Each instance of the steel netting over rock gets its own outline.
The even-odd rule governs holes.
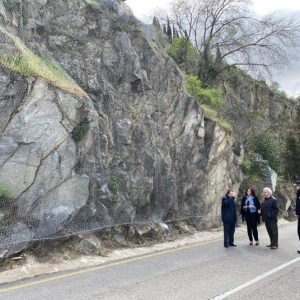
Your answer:
[[[155,41],[148,39],[141,24],[134,17],[123,1],[71,0],[1,0],[0,5],[0,225],[0,245],[2,257],[21,251],[29,241],[54,238],[125,224],[165,222],[180,219],[193,218],[207,228],[220,223],[219,199],[229,185],[233,186],[240,174],[236,166],[240,158],[232,151],[233,139],[214,122],[205,118],[202,110],[196,102],[184,92],[180,71],[174,62]]]

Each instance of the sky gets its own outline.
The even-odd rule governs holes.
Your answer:
[[[285,91],[288,95],[293,96],[300,96],[300,58],[294,62],[288,67],[284,69],[277,71],[274,75],[273,81],[277,81],[280,85],[280,89]],[[263,15],[278,11],[284,12],[288,14],[295,14],[295,12],[300,19],[300,0],[252,0],[253,6],[254,11],[259,15]],[[146,1],[136,0],[127,0],[126,3],[132,10],[136,17],[146,23],[152,23],[152,16],[154,11],[160,8],[165,9],[168,7],[168,3],[172,0],[150,0]]]
[[[277,10],[284,10],[291,11],[300,10],[300,1],[296,0],[252,0],[253,5],[253,9],[259,14],[267,14]],[[130,6],[137,18],[144,19],[152,13],[150,12],[156,8],[167,8],[170,0],[152,0],[148,1],[134,0],[127,0],[126,2],[128,6]]]

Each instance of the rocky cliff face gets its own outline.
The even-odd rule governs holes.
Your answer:
[[[240,141],[244,145],[246,156],[244,163],[245,176],[241,182],[240,189],[241,195],[250,186],[255,189],[260,199],[263,199],[262,191],[265,186],[269,187],[275,192],[275,196],[278,200],[281,215],[287,217],[287,211],[289,210],[289,218],[292,219],[294,209],[290,206],[291,202],[288,197],[294,198],[294,193],[293,188],[289,188],[290,184],[286,178],[292,175],[285,176],[289,171],[286,165],[295,165],[295,154],[288,156],[289,151],[288,142],[290,136],[294,137],[297,130],[297,115],[299,108],[297,101],[287,97],[282,93],[271,88],[264,82],[257,81],[243,73],[239,71],[229,79],[225,77],[220,84],[222,88],[225,102],[223,114],[230,119],[234,127],[234,136],[236,141]],[[278,171],[280,176],[276,176]]]
[[[233,138],[217,125],[204,117],[201,107],[183,91],[181,74],[174,62],[151,40],[146,37],[141,25],[133,16],[124,2],[87,0],[25,0],[20,3],[12,1],[0,1],[1,26],[0,31],[1,44],[0,49],[0,185],[9,191],[10,197],[1,201],[1,217],[0,242],[3,257],[24,248],[27,241],[65,235],[92,229],[98,229],[120,224],[146,222],[159,222],[191,217],[202,226],[208,228],[220,223],[220,198],[228,188],[238,188],[241,175],[238,166],[242,158],[241,150],[235,148]],[[18,249],[3,245],[24,241]]]
[[[280,139],[285,139],[288,132],[293,131],[295,126],[295,120],[297,116],[297,103],[275,91],[272,91],[266,83],[253,80],[250,76],[242,75],[238,73],[227,80],[225,79],[220,85],[222,88],[226,105],[224,107],[225,113],[231,120],[235,128],[236,136],[242,141],[247,139],[247,135],[251,134],[255,131],[269,131]]]

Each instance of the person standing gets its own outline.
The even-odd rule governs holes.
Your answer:
[[[228,190],[224,197],[222,198],[221,211],[223,225],[224,231],[224,247],[227,248],[230,246],[236,247],[237,245],[234,244],[234,238],[235,226],[237,219],[236,213],[235,194],[232,190]]]
[[[297,180],[296,183],[296,214],[298,217],[298,233],[299,243],[300,241],[300,180]],[[299,244],[297,252],[300,253],[300,244]]]
[[[272,191],[270,188],[266,187],[263,189],[264,201],[262,202],[261,209],[262,219],[265,223],[266,228],[269,236],[270,238],[270,244],[266,246],[272,249],[277,249],[278,247],[278,227],[277,223],[278,221],[277,216],[279,211],[277,201],[277,199],[272,196]]]
[[[259,245],[258,232],[257,228],[257,224],[259,220],[260,208],[260,203],[253,189],[247,188],[244,196],[241,202],[241,210],[242,220],[246,219],[247,227],[247,231],[250,243],[250,245],[253,245],[253,236],[255,241],[255,245]]]

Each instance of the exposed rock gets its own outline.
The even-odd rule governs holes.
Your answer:
[[[86,175],[81,177],[75,177],[68,180],[50,192],[45,196],[40,198],[36,204],[34,209],[29,216],[39,221],[39,226],[37,229],[36,238],[41,238],[53,235],[54,234],[63,229],[63,227],[74,218],[79,211],[87,202],[89,195],[89,179]]]
[[[277,174],[274,170],[273,171],[269,165],[268,161],[264,160],[260,155],[256,154],[254,160],[259,163],[259,165],[263,171],[264,181],[263,183],[265,187],[269,187],[274,193],[276,189],[277,179]]]
[[[160,227],[151,225],[139,225],[135,227],[136,236],[135,236],[138,241],[144,241],[148,239],[155,239],[159,238],[162,234],[162,231]]]
[[[18,253],[25,249],[28,244],[29,241],[33,238],[33,234],[25,224],[19,223],[14,224],[16,225],[12,225],[6,226],[1,228],[0,241],[0,259],[4,259],[16,253]]]
[[[162,230],[162,231],[167,232],[169,229],[168,225],[165,223],[161,223],[157,224],[159,225]]]
[[[124,236],[119,234],[115,234],[114,236],[113,234],[112,241],[114,242],[118,244],[119,245],[123,245],[121,244],[125,243],[125,238]]]
[[[225,102],[224,109],[224,113],[233,122],[235,129],[235,135],[240,141],[247,140],[247,136],[252,134],[256,131],[263,132],[270,132],[279,138],[282,138],[288,131],[293,130],[293,122],[295,121],[297,113],[297,105],[290,99],[271,90],[269,86],[263,81],[255,81],[249,76],[242,76],[238,71],[234,77],[232,72],[230,80],[225,80],[219,85],[223,88]]]
[[[81,240],[81,242],[79,244],[79,249],[78,247],[79,252],[80,252],[86,255],[100,255],[101,253],[101,244],[99,240],[91,237],[92,238],[88,238]]]
[[[5,8],[4,3],[3,5],[3,0],[0,0],[0,18],[2,18],[2,21],[4,24],[8,22],[9,20],[9,14]]]
[[[272,191],[275,191],[276,189],[277,177],[277,173],[273,170],[271,168],[268,164],[265,167],[264,171],[266,186],[270,187]]]
[[[24,24],[23,37],[27,46],[34,54],[49,57],[50,69],[63,70],[75,80],[68,88],[35,74],[25,79],[6,70],[1,70],[0,97],[1,108],[8,102],[6,111],[1,110],[0,163],[0,184],[8,188],[15,200],[17,214],[12,214],[13,219],[21,219],[32,228],[36,238],[56,237],[123,224],[132,224],[141,222],[160,223],[181,218],[192,218],[202,227],[208,228],[220,224],[220,199],[228,187],[238,189],[241,174],[238,167],[243,157],[243,151],[237,151],[233,137],[214,122],[204,118],[203,109],[184,90],[182,77],[176,63],[158,47],[148,40],[139,22],[134,19],[126,5],[119,1],[99,1],[99,5],[91,5],[86,1],[57,0],[53,1],[24,0],[22,5],[27,5],[31,23]],[[162,234],[162,227],[142,229],[136,233],[140,238],[156,237]],[[19,30],[11,22],[5,29],[14,35]],[[16,99],[15,105],[10,99]]]

